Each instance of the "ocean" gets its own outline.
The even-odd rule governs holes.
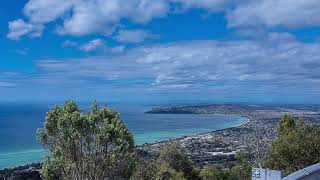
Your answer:
[[[120,104],[119,104],[114,104],[109,107],[113,107],[120,111],[121,117],[127,126],[134,135],[135,144],[151,143],[155,142],[183,136],[207,132],[231,127],[238,126],[246,122],[247,118],[232,116],[196,114],[150,114],[144,113],[157,105]],[[28,164],[34,162],[39,162],[43,160],[44,156],[44,152],[42,148],[38,143],[36,137],[36,130],[42,127],[45,117],[45,115],[51,105],[46,103],[2,103],[0,106],[0,169]],[[89,105],[84,103],[80,106],[85,110],[89,109]]]

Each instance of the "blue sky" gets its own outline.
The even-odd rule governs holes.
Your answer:
[[[97,99],[102,101],[149,102],[214,102],[307,103],[318,103],[320,99],[320,18],[320,3],[316,0],[307,0],[303,1],[289,0],[151,0],[69,0],[65,1],[53,0],[17,0],[13,1],[5,1],[0,8],[0,46],[1,50],[0,61],[0,101],[59,101],[67,99],[90,101]]]

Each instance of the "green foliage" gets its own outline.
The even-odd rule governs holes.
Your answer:
[[[305,121],[303,116],[301,117],[300,117],[297,123],[297,128],[304,128],[305,126]]]
[[[314,126],[305,125],[303,117],[300,119],[296,125],[294,121],[292,122],[291,116],[288,122],[284,123],[284,119],[280,123],[278,131],[278,136],[272,145],[266,161],[264,162],[264,166],[273,169],[282,170],[285,174],[289,174],[298,170],[316,163],[320,162],[320,127]]]
[[[198,178],[198,173],[193,166],[191,161],[185,157],[185,155],[177,143],[173,143],[168,145],[160,152],[160,155],[157,161],[157,163],[160,167],[162,166],[170,168],[179,173],[183,173],[184,177],[187,179],[191,179],[193,180]]]
[[[204,180],[222,180],[229,179],[230,175],[228,170],[223,169],[223,167],[219,166],[206,166],[206,167],[202,169],[200,173],[200,177]]]
[[[294,120],[290,115],[286,114],[285,114],[281,121],[280,121],[278,129],[278,135],[281,136],[289,136],[293,134],[296,129],[296,125]]]
[[[138,163],[137,170],[132,178],[132,179],[137,180],[155,180],[153,179],[162,180],[188,180],[186,179],[195,180],[200,179],[198,171],[194,168],[192,162],[188,159],[186,157],[184,153],[181,149],[179,145],[175,143],[167,145],[160,151],[159,157],[155,160],[149,160],[143,161]]]
[[[192,162],[185,157],[185,155],[178,144],[174,143],[168,145],[160,151],[159,157],[155,160],[143,160],[138,163],[137,170],[134,175],[131,179],[134,180],[201,180],[246,180],[251,178],[251,172],[252,164],[249,162],[247,160],[246,154],[240,152],[236,154],[237,163],[230,169],[224,168],[221,166],[207,166],[203,168],[200,172],[193,166]]]
[[[159,164],[158,169],[158,171],[155,178],[157,180],[186,180],[186,178],[183,172],[182,171],[178,171],[171,166],[166,162],[162,162],[164,163]]]
[[[61,176],[60,169],[63,165],[62,163],[63,163],[59,158],[50,160],[48,156],[48,160],[47,158],[46,163],[43,164],[42,167],[41,175],[42,179],[50,179],[48,180],[55,179],[59,179],[60,174]]]
[[[155,179],[156,175],[158,172],[158,167],[157,163],[153,160],[145,160],[141,159],[137,164],[137,167],[135,172],[131,178],[133,180],[151,180]]]
[[[237,164],[230,169],[224,169],[223,167],[219,166],[208,166],[202,169],[200,175],[203,180],[247,180],[251,178],[251,172],[252,164],[248,162],[245,154],[241,152],[240,152],[236,154]]]
[[[236,165],[231,168],[230,173],[230,179],[245,180],[250,179],[251,177],[251,173],[252,165],[247,159],[246,154],[242,153],[244,152],[240,152],[236,154],[236,157],[237,161]]]
[[[133,137],[120,118],[120,114],[116,111],[105,106],[99,109],[97,102],[93,103],[91,110],[87,113],[82,112],[74,101],[67,101],[62,107],[54,106],[47,114],[43,128],[38,130],[38,138],[48,152],[47,159],[43,166],[41,174],[44,179],[54,179],[58,177],[60,179],[81,179],[100,180],[104,177],[115,178],[126,178],[130,177],[135,166],[134,145]]]

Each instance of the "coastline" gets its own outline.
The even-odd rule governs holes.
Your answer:
[[[195,136],[212,132],[217,131],[219,131],[230,128],[237,127],[244,125],[249,122],[248,118],[234,115],[218,114],[205,114],[203,115],[223,116],[232,117],[237,119],[241,119],[240,118],[244,121],[239,125],[237,123],[237,125],[230,127],[219,129],[211,131],[212,130],[189,134],[187,135],[183,135],[172,138],[170,138],[163,140],[156,141],[148,143],[143,143],[136,145],[137,150],[138,149],[142,146],[146,145],[147,144],[155,144],[164,143],[177,140],[188,137]],[[20,150],[13,152],[5,152],[1,153],[0,151],[0,158],[2,154],[3,155],[8,155],[12,156],[12,158],[17,155],[19,156],[22,155],[29,155],[35,152],[34,156],[38,155],[35,153],[39,153],[43,154],[44,153],[44,149],[40,148],[33,148],[35,149],[25,150]],[[43,162],[41,161],[29,161],[25,163],[21,163],[21,165],[16,165],[10,166],[0,167],[0,172],[4,170],[14,169],[18,169],[22,167],[28,166],[31,164],[38,164]],[[197,114],[195,113],[189,113],[192,114]],[[10,158],[5,157],[8,159]]]
[[[212,115],[225,116],[240,117],[246,119],[246,121],[240,125],[232,126],[234,127],[229,127],[221,129],[208,131],[200,133],[198,133],[187,135],[182,136],[174,138],[161,141],[154,142],[150,143],[145,143],[140,145],[136,145],[137,148],[141,147],[139,146],[150,145],[166,143],[173,141],[177,141],[182,139],[190,137],[197,136],[205,135],[211,133],[222,131],[234,128],[238,128],[243,126],[249,123],[250,121],[250,119],[246,117],[234,115],[215,114],[209,114]],[[192,114],[197,114],[195,113],[189,113]]]
[[[148,113],[177,113],[202,114],[213,114],[237,116],[246,118],[247,122],[239,126],[192,135],[169,140],[164,142],[160,142],[151,144],[147,144],[141,147],[141,151],[145,151],[156,156],[160,149],[163,148],[165,143],[170,142],[177,142],[181,144],[189,158],[194,162],[196,166],[202,167],[209,164],[218,164],[227,167],[233,164],[235,160],[235,154],[240,151],[243,151],[248,154],[249,158],[254,158],[256,149],[258,145],[262,155],[264,158],[267,151],[275,138],[278,124],[284,114],[290,114],[297,120],[300,116],[304,116],[306,123],[313,124],[320,124],[320,112],[313,109],[304,108],[303,110],[299,107],[294,106],[290,107],[286,106],[254,105],[220,104],[213,104],[215,105],[173,106],[168,106],[160,108],[155,108]]]
[[[231,165],[235,162],[235,154],[240,151],[245,151],[250,157],[254,157],[254,149],[256,145],[252,142],[257,140],[262,151],[266,152],[275,137],[277,125],[282,116],[287,113],[291,114],[295,119],[303,115],[305,119],[306,123],[315,124],[320,124],[320,112],[316,112],[308,110],[294,109],[295,108],[288,109],[259,106],[255,107],[247,105],[209,105],[205,106],[179,106],[179,108],[187,108],[189,113],[184,114],[203,114],[235,116],[237,117],[246,118],[246,122],[238,126],[189,135],[152,143],[147,143],[136,146],[137,155],[143,158],[151,158],[156,157],[161,149],[169,142],[179,142],[184,149],[189,159],[193,161],[196,166],[201,167],[210,164],[218,164],[227,167]],[[0,170],[0,176],[5,171],[12,171],[12,169],[7,169],[3,170]],[[167,115],[170,111],[170,107],[165,108]],[[40,170],[32,167],[33,171],[38,171]],[[29,170],[31,166],[22,166],[24,167],[28,167]],[[17,170],[22,168],[13,168]]]
[[[21,150],[13,152],[0,152],[0,161],[3,160],[3,163],[1,163],[0,170],[14,168],[21,166],[23,166],[29,164],[42,162],[42,159],[44,159],[45,150],[41,148],[37,149],[27,149],[24,151]],[[14,161],[12,161],[10,160],[14,159]]]

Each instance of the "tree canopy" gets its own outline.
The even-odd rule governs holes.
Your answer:
[[[273,143],[267,158],[265,162],[264,161],[264,166],[273,169],[280,170],[287,174],[291,173],[316,163],[320,162],[320,127],[312,125],[306,125],[301,117],[297,124],[292,117],[286,114],[282,120],[281,120],[279,125],[277,137]]]
[[[207,166],[202,169],[200,175],[201,179],[206,180],[246,180],[251,178],[251,171],[252,165],[247,159],[246,154],[242,152],[238,152],[235,157],[236,157],[236,163],[233,167],[229,168],[223,168],[222,166],[216,165]]]
[[[161,150],[158,158],[154,160],[143,160],[138,163],[137,172],[136,170],[135,174],[132,179],[135,180],[195,180],[200,179],[198,171],[193,165],[192,161],[187,158],[184,152],[178,143],[170,143],[165,145]]]
[[[157,163],[159,165],[160,169],[158,176],[162,176],[167,173],[170,174],[175,177],[176,176],[182,176],[186,178],[184,179],[190,179],[194,180],[198,179],[198,175],[196,170],[194,169],[192,161],[189,160],[182,149],[179,144],[175,143],[171,143],[166,146],[160,153]]]
[[[71,179],[94,180],[100,180],[107,176],[110,179],[126,178],[130,177],[135,164],[134,147],[134,142],[133,137],[121,119],[119,113],[113,109],[109,109],[105,106],[99,109],[97,102],[93,103],[90,111],[86,113],[81,111],[78,105],[72,101],[66,101],[62,107],[56,106],[52,107],[46,116],[44,127],[38,130],[38,138],[47,151],[47,157],[42,169],[41,175],[45,179]]]

